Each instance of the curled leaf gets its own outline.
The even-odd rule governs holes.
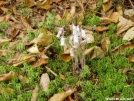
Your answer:
[[[43,90],[46,91],[49,89],[49,85],[50,81],[49,75],[46,73],[45,73],[41,75],[40,85]]]
[[[39,36],[32,40],[30,43],[33,43],[38,45],[47,46],[51,44],[52,40],[52,33],[48,32],[46,29],[42,29],[42,33],[39,34]]]
[[[17,74],[13,71],[8,72],[10,73],[0,75],[0,82],[9,80],[16,76]]]
[[[70,52],[71,51],[67,50],[62,54],[60,55],[63,60],[63,61],[68,62],[73,58],[70,56]]]
[[[130,20],[123,18],[125,17],[120,16],[119,18],[119,22],[117,26],[117,35],[118,35],[125,31],[129,28],[134,25],[134,22],[133,22]]]
[[[128,40],[129,41],[133,39],[134,37],[134,27],[131,28],[127,31],[123,37],[123,40]]]
[[[29,53],[40,53],[38,49],[38,46],[35,44],[27,50]]]
[[[95,30],[98,32],[102,32],[105,31],[109,29],[109,27],[105,26],[98,26],[98,28],[97,26]]]
[[[108,49],[110,42],[110,38],[108,37],[104,37],[106,38],[103,38],[101,42],[101,46],[104,51],[108,51]]]
[[[51,97],[48,101],[63,101],[68,97],[75,91],[70,89],[69,90],[65,92],[61,92],[56,94]]]

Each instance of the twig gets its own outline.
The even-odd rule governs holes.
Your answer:
[[[46,66],[45,67],[46,69],[51,72],[54,76],[58,76],[56,73]]]
[[[130,3],[133,9],[134,9],[134,6],[131,0],[129,0]]]

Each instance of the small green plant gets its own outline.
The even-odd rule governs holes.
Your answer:
[[[7,22],[0,22],[0,30],[2,31],[6,31],[9,27],[9,23]]]
[[[47,15],[47,17],[45,21],[44,22],[40,22],[38,25],[39,28],[42,27],[46,28],[50,30],[54,30],[55,28],[54,21],[55,17],[55,13],[53,11],[52,13],[48,12]]]
[[[18,10],[18,14],[19,12],[22,16],[27,17],[32,16],[32,9],[28,8],[21,8]]]

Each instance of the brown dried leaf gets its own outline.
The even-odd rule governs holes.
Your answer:
[[[58,3],[63,0],[53,0],[53,2]]]
[[[37,3],[32,0],[25,0],[26,4],[28,7],[32,7],[36,5]]]
[[[34,67],[39,67],[40,66],[48,63],[48,56],[44,55],[41,56],[43,57],[39,57],[37,61],[36,61],[31,65]]]
[[[8,72],[10,73],[0,75],[0,82],[9,80],[18,75],[13,71]]]
[[[102,6],[103,6],[103,11],[106,12],[112,7],[112,0],[107,0],[109,1],[104,2]]]
[[[129,60],[132,62],[134,62],[134,55],[130,56]]]
[[[43,9],[50,9],[50,6],[52,2],[52,0],[46,0],[41,3],[39,2],[38,1],[37,6]]]
[[[33,46],[26,50],[30,53],[40,53],[38,48],[37,44],[34,44]]]
[[[56,94],[51,97],[48,101],[63,101],[68,97],[75,91],[73,90],[69,89],[71,90],[69,90],[65,92],[61,92]]]
[[[25,17],[21,16],[20,17],[21,21],[26,29],[30,29],[31,31],[32,28],[28,22],[27,21]]]
[[[130,17],[134,16],[134,9],[125,9],[124,14]]]
[[[11,41],[11,39],[5,38],[0,38],[0,46],[1,46],[5,43]]]
[[[94,47],[90,47],[92,48],[87,49],[84,51],[84,55],[86,55],[91,54],[91,53],[94,49]]]
[[[0,7],[3,5],[7,3],[8,2],[2,1],[0,1]]]
[[[36,61],[35,55],[31,55],[25,54],[26,55],[22,54],[19,54],[16,58],[16,56],[10,59],[9,62],[10,63],[14,64],[12,65],[16,67],[17,66],[21,65],[26,62],[31,62]]]
[[[102,17],[99,19],[106,23],[108,23],[112,22],[117,23],[119,19],[120,15],[118,12],[113,12],[107,17]]]
[[[14,90],[10,88],[0,88],[0,94],[5,93],[3,92],[9,93],[14,92]]]
[[[128,40],[129,41],[133,39],[134,37],[134,27],[133,27],[128,30],[127,31],[123,37],[123,40]]]
[[[63,61],[68,62],[73,58],[70,56],[69,48],[68,50],[67,50],[62,54],[60,56],[62,60],[63,58]]]
[[[28,83],[29,81],[27,77],[25,76],[20,75],[19,78],[20,81],[24,83]]]
[[[41,77],[40,84],[41,88],[45,91],[47,91],[49,88],[50,79],[48,74],[47,73],[43,73]]]
[[[72,17],[74,16],[76,9],[75,3],[71,5],[71,8],[70,13]]]
[[[134,22],[133,22],[130,20],[123,18],[125,17],[120,16],[119,18],[119,22],[117,26],[117,35],[118,35],[125,31],[129,28],[134,25]]]
[[[37,96],[39,87],[37,86],[39,85],[36,85],[32,93],[31,100],[32,101],[37,101]]]
[[[128,48],[131,50],[134,49],[134,44],[129,43],[127,44],[122,44],[118,46],[114,49],[111,51],[111,52],[115,54],[119,52],[119,50],[121,54],[124,54],[127,47]]]
[[[92,56],[91,54],[91,59],[98,58],[102,58],[104,56],[104,52],[100,47],[96,46],[94,49]]]
[[[123,71],[124,74],[128,73],[126,72],[134,71],[134,68],[125,68]]]
[[[103,38],[101,42],[101,46],[104,51],[108,51],[108,49],[110,42],[110,38],[108,37],[104,37],[106,38]]]
[[[41,32],[38,37],[32,40],[30,43],[33,43],[38,45],[47,46],[51,44],[52,40],[52,33],[51,33],[45,29],[40,29],[42,30],[42,34]]]
[[[7,15],[3,16],[0,17],[0,22],[5,22],[9,20],[10,16],[8,13]]]
[[[90,40],[87,41],[87,43],[94,43],[94,41],[93,32],[88,30],[86,30],[86,35]]]
[[[98,28],[97,26],[95,30],[98,32],[102,32],[108,30],[110,28],[107,26],[98,26]]]

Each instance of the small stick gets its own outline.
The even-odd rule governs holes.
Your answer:
[[[46,66],[45,67],[46,69],[51,72],[54,76],[58,76],[56,73]]]
[[[134,11],[134,6],[131,0],[129,0],[130,3]]]

